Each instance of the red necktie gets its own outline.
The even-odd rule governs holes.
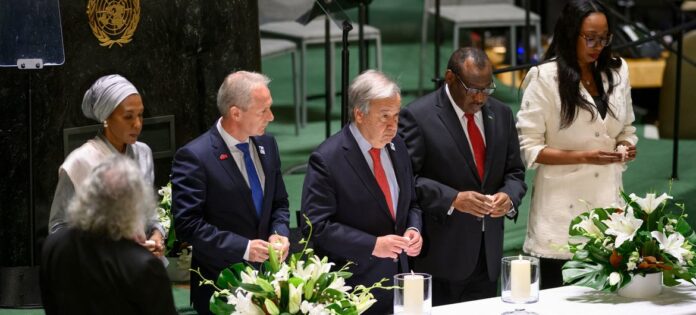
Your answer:
[[[373,161],[374,174],[378,184],[383,193],[387,203],[392,219],[395,219],[395,214],[389,186],[388,181],[381,162],[380,153],[381,149],[373,148],[368,151]]]
[[[474,118],[474,114],[464,113],[467,120],[467,130],[476,163],[477,168],[481,181],[484,177],[485,161],[486,152],[485,154],[485,147],[483,139],[480,130],[476,125]]]

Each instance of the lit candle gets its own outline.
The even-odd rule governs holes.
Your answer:
[[[520,254],[519,259],[511,261],[511,271],[510,275],[511,287],[511,294],[513,299],[518,299],[523,300],[529,298],[530,294],[531,286],[531,268],[530,261],[522,259],[522,257]]]
[[[411,315],[421,315],[423,311],[424,293],[424,279],[422,275],[412,274],[404,275],[404,314]]]

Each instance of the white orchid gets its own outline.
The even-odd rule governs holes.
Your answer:
[[[641,198],[633,193],[629,196],[632,201],[636,203],[640,206],[642,210],[648,214],[651,214],[658,206],[664,202],[669,199],[673,199],[673,197],[668,195],[664,193],[657,198],[655,193],[647,193],[645,198]]]
[[[621,280],[621,274],[617,272],[612,272],[609,276],[608,281],[609,279],[609,284],[612,286],[617,285]]]
[[[643,223],[643,220],[634,217],[619,213],[611,213],[608,220],[601,221],[609,227],[606,231],[606,234],[614,235],[616,236],[615,245],[614,243],[615,249],[619,247],[627,240],[632,241],[637,231]]]
[[[683,247],[685,239],[680,233],[673,233],[667,237],[664,233],[658,231],[654,231],[650,234],[660,243],[660,249],[668,253],[674,257],[679,261],[679,264],[684,264],[684,256],[689,254],[689,250]]]

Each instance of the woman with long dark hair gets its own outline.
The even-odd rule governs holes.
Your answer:
[[[567,247],[569,225],[573,218],[591,207],[608,206],[621,203],[619,192],[622,186],[622,174],[626,162],[635,159],[637,138],[632,124],[634,120],[627,65],[622,59],[611,55],[612,24],[603,6],[595,0],[572,0],[565,6],[556,24],[552,42],[545,56],[546,62],[529,70],[524,82],[525,90],[517,124],[523,158],[528,168],[537,169],[524,248],[525,252],[542,259],[542,288],[562,286],[561,266],[572,256]]]

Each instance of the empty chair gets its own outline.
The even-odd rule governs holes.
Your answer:
[[[261,38],[260,42],[261,58],[272,58],[286,54],[290,54],[291,60],[293,95],[293,101],[295,116],[295,134],[298,135],[301,124],[301,103],[299,99],[299,91],[297,73],[296,59],[297,47],[295,43],[289,40],[279,39]],[[264,71],[268,74],[271,74],[267,71]]]

